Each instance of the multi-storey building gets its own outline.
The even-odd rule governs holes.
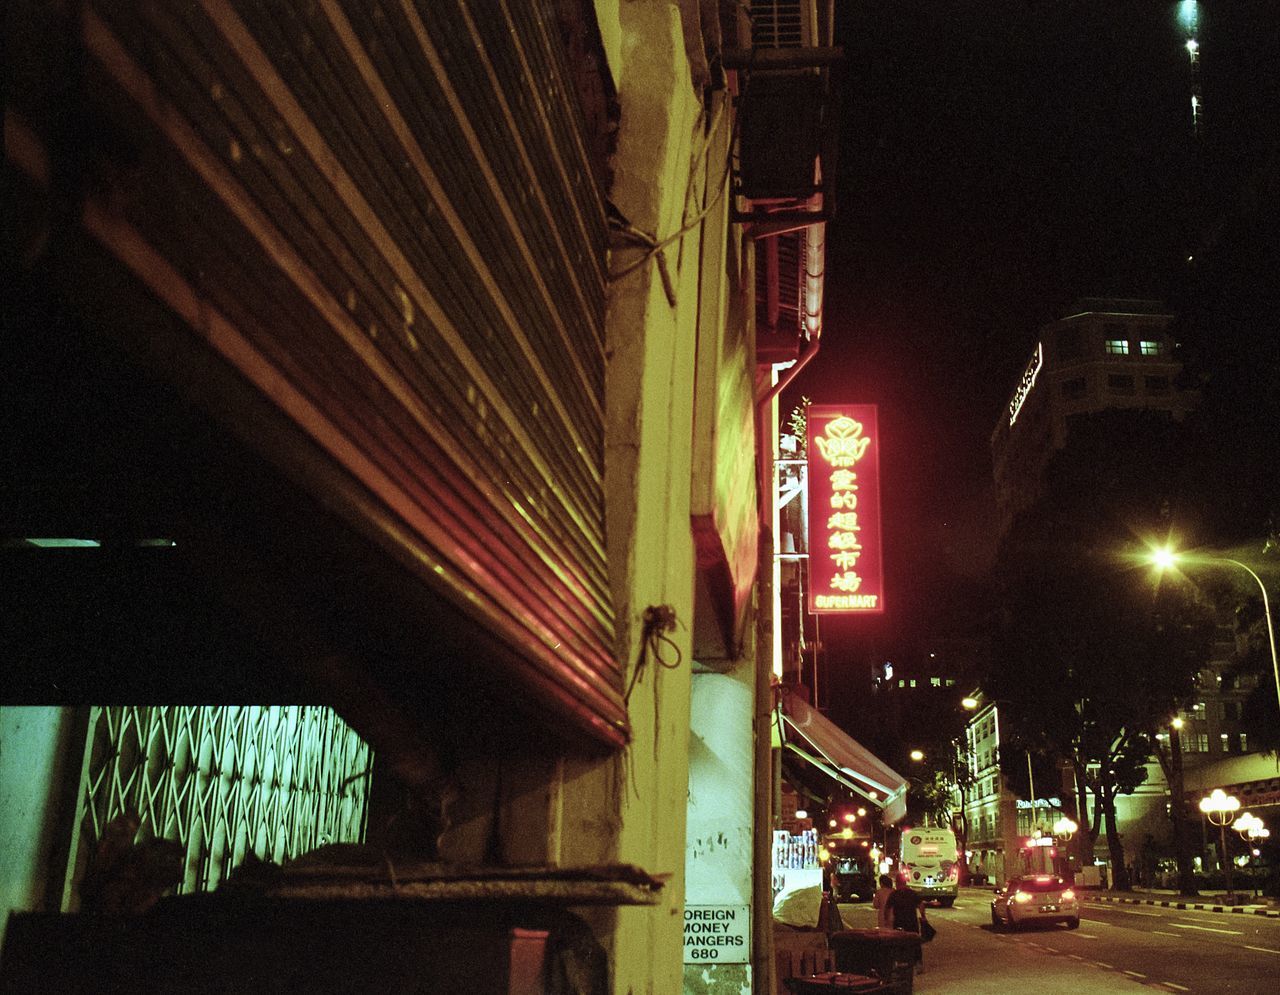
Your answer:
[[[1042,327],[1030,359],[993,432],[991,441],[996,500],[1002,533],[1040,495],[1044,471],[1054,452],[1068,445],[1076,420],[1104,410],[1154,411],[1178,421],[1191,412],[1198,402],[1198,392],[1180,387],[1181,364],[1169,331],[1173,316],[1157,301],[1088,298],[1078,301],[1069,314]],[[1233,676],[1230,664],[1234,649],[1232,632],[1224,626],[1198,679],[1196,693],[1182,715],[1181,748],[1188,796],[1222,785],[1262,797],[1276,766],[1251,758],[1251,745],[1240,721],[1252,678]],[[1169,871],[1168,787],[1161,766],[1152,759],[1144,785],[1117,800],[1117,816],[1128,863],[1151,874],[1158,865]],[[1100,841],[1098,856],[1106,860],[1105,843]],[[1264,785],[1255,791],[1246,791],[1250,785]]]
[[[1020,380],[998,422],[991,439],[996,500],[1002,530],[1039,495],[1043,470],[1054,452],[1066,445],[1074,419],[1107,409],[1128,408],[1162,412],[1177,420],[1195,407],[1196,393],[1179,387],[1177,380],[1181,367],[1168,328],[1173,316],[1155,301],[1086,298],[1078,301],[1070,314],[1043,327]]]

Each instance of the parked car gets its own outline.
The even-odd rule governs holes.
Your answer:
[[[1033,875],[1009,879],[1003,889],[996,888],[991,905],[991,918],[993,926],[1013,929],[1030,922],[1063,922],[1072,930],[1079,927],[1079,905],[1075,893],[1062,878],[1055,875]]]

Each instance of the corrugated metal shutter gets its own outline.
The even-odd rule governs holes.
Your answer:
[[[606,223],[550,4],[493,4],[473,13],[464,4],[321,0],[314,4],[201,1],[181,4],[86,3],[78,26],[85,49],[81,102],[101,146],[80,151],[110,159],[110,198],[89,196],[85,227],[399,519],[426,581],[517,651],[519,679],[537,698],[607,744],[625,741],[626,724],[604,552],[603,433]],[[61,154],[55,118],[32,99],[17,112],[55,159]]]

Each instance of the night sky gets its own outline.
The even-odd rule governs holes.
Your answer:
[[[1200,140],[1193,139],[1190,114],[1191,72],[1176,2],[923,1],[838,4],[837,41],[846,51],[837,217],[829,226],[822,352],[781,399],[783,418],[804,394],[816,403],[869,402],[880,404],[887,613],[824,625],[829,651],[823,680],[865,687],[866,666],[953,626],[948,616],[988,564],[994,544],[989,439],[1000,412],[1037,339],[1036,330],[1081,296],[1149,297],[1175,302],[1187,280],[1186,261],[1266,162],[1274,185],[1280,118],[1280,3],[1240,1],[1198,4],[1203,124]]]

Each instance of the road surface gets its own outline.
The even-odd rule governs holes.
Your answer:
[[[965,888],[952,909],[932,908],[928,914],[940,935],[925,948],[925,971],[915,979],[916,994],[951,993],[1006,995],[1011,992],[1067,992],[1076,995],[1125,992],[1140,995],[1142,988],[1179,993],[1258,995],[1280,992],[1280,918],[1084,900],[1079,929],[1072,931],[1061,925],[1039,926],[1012,933],[993,928],[990,921],[990,889]],[[839,906],[846,925],[852,928],[875,925],[868,903]]]

